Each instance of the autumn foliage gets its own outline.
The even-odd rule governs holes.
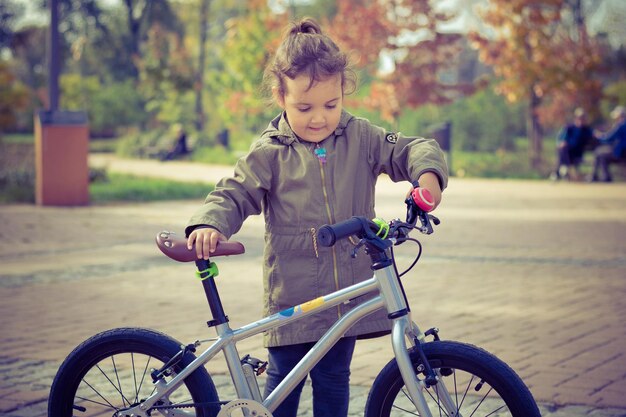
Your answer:
[[[584,107],[592,114],[596,111],[601,94],[601,85],[594,76],[600,69],[600,45],[589,37],[583,22],[574,20],[576,12],[566,0],[491,0],[488,8],[484,9],[481,14],[486,24],[490,26],[493,33],[489,36],[475,32],[469,36],[484,62],[492,66],[499,80],[496,90],[512,102],[523,100],[528,101],[528,132],[530,140],[531,164],[536,167],[541,163],[542,135],[544,125],[555,127],[565,122],[575,107]]]
[[[377,0],[357,2],[346,0],[338,0],[338,11],[331,23],[327,25],[331,34],[345,50],[354,51],[356,64],[374,77],[369,95],[361,104],[380,112],[384,119],[393,122],[405,107],[415,107],[428,103],[439,104],[448,103],[461,92],[467,92],[472,86],[457,84],[455,78],[445,81],[442,77],[454,64],[459,50],[458,43],[461,35],[439,32],[438,25],[452,17],[436,11],[429,0]],[[386,72],[381,72],[381,56],[386,61],[383,67],[390,67]]]

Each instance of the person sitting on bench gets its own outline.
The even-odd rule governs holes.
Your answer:
[[[577,108],[574,113],[574,118],[573,123],[569,124],[563,128],[559,135],[557,144],[558,160],[557,166],[555,170],[551,175],[551,179],[559,179],[566,177],[571,180],[576,181],[580,180],[580,176],[578,168],[582,161],[585,149],[595,140],[592,128],[587,124],[585,111],[581,108]]]
[[[177,136],[172,148],[163,156],[162,160],[171,160],[183,155],[189,154],[189,149],[187,145],[187,136],[185,131],[183,127],[179,126],[177,129]]]
[[[626,157],[626,108],[622,106],[618,106],[611,112],[611,116],[615,121],[613,128],[607,134],[600,138],[600,146],[596,149],[594,167],[591,181],[600,181],[600,173],[603,174],[603,181],[608,182],[612,182],[612,176],[609,167],[610,163],[622,160]]]

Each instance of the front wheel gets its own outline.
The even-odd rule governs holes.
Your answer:
[[[430,411],[433,416],[441,416],[540,417],[540,413],[531,393],[516,373],[506,364],[488,352],[471,345],[447,341],[436,341],[422,344],[425,355],[431,366],[439,375],[440,383],[423,391]],[[412,416],[420,415],[411,401],[405,388],[397,363],[394,359],[385,366],[376,379],[369,394],[366,406],[365,417]],[[454,405],[452,410],[444,408],[440,389],[444,388],[448,391]],[[422,371],[423,365],[414,347],[410,352],[411,361],[415,369]],[[424,375],[418,375],[422,380]]]
[[[150,374],[152,369],[159,369],[181,350],[180,343],[166,335],[151,330],[135,328],[125,328],[106,331],[90,338],[75,349],[68,356],[61,366],[52,384],[48,406],[48,416],[53,417],[124,415],[123,410],[137,405],[152,393],[155,387]],[[163,398],[156,404],[161,407],[170,407],[179,404],[205,404],[189,408],[163,408],[151,411],[151,415],[190,415],[206,417],[216,415],[219,409],[217,392],[211,378],[204,367],[200,367],[184,380],[183,384],[167,397]],[[177,365],[171,367],[167,372],[166,381],[196,357],[188,351]]]

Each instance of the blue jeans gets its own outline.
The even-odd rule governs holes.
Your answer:
[[[350,365],[357,337],[344,337],[330,350],[310,372],[313,394],[313,412],[315,417],[344,417],[348,415]],[[313,346],[314,342],[301,344],[267,348],[269,352],[269,362],[265,392],[265,398],[269,395]],[[296,417],[302,389],[306,380],[306,377],[280,405],[273,413],[274,417]]]

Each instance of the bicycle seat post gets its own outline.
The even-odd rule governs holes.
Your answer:
[[[225,314],[214,279],[217,274],[215,264],[204,259],[200,259],[195,261],[198,271],[198,275],[202,282],[205,293],[212,315],[213,319],[207,322],[210,327],[220,325],[228,322],[228,318]]]

